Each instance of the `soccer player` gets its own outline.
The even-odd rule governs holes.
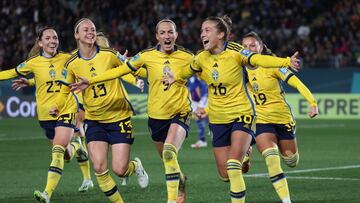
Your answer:
[[[187,85],[190,92],[192,101],[191,103],[191,107],[193,112],[196,112],[197,108],[205,108],[207,105],[208,95],[208,91],[207,86],[203,81],[198,79],[197,75],[195,75],[188,79]],[[205,134],[205,125],[208,125],[208,118],[197,118],[196,116],[196,122],[198,129],[198,136],[199,140],[195,143],[190,145],[193,148],[198,148],[207,147],[207,144]]]
[[[58,116],[53,117],[48,114],[49,109],[54,102],[62,84],[59,81],[63,67],[70,55],[58,52],[59,41],[56,31],[50,27],[46,27],[39,30],[35,44],[29,54],[29,58],[14,69],[4,71],[0,73],[0,80],[13,78],[19,76],[24,76],[30,73],[34,74],[36,85],[36,92],[37,112],[40,125],[44,130],[46,135],[52,144],[52,161],[49,168],[46,187],[44,192],[36,191],[34,193],[35,198],[43,202],[48,202],[61,177],[64,161],[64,154],[66,154],[68,161],[76,154],[84,179],[82,186],[79,189],[80,192],[86,191],[93,186],[90,175],[88,156],[86,150],[82,145],[80,139],[77,135],[72,139],[75,127],[75,115],[79,109],[77,103],[78,98],[74,95],[65,98],[66,102],[63,109],[61,109]]]
[[[207,85],[209,90],[208,111],[210,131],[213,137],[212,143],[216,162],[219,174],[222,180],[226,181],[230,181],[230,188],[231,202],[236,203],[245,202],[245,185],[242,174],[242,161],[250,146],[254,141],[253,125],[256,114],[253,102],[246,87],[246,77],[244,65],[259,66],[273,68],[281,66],[289,66],[296,69],[300,68],[296,52],[292,57],[282,58],[261,55],[253,53],[245,49],[241,45],[226,40],[230,31],[231,21],[227,16],[221,17],[209,17],[202,23],[201,32],[201,39],[204,49],[197,54],[190,68],[184,70],[178,79],[170,73],[164,82],[169,85],[176,85],[178,80],[182,80],[191,76],[195,73],[199,74],[200,79],[204,80]],[[203,117],[207,114],[204,109],[199,108],[196,113],[198,117]]]
[[[175,44],[178,34],[176,31],[176,26],[174,22],[168,19],[164,19],[159,21],[156,27],[156,37],[158,41],[158,45],[150,49],[145,50],[137,54],[123,66],[109,71],[103,74],[88,80],[84,78],[79,82],[73,85],[73,89],[84,89],[97,82],[109,80],[133,71],[140,70],[145,67],[147,71],[147,76],[149,84],[148,109],[148,125],[153,141],[158,152],[164,163],[168,198],[168,203],[180,203],[185,201],[185,182],[186,178],[182,173],[177,159],[179,150],[188,133],[190,123],[191,115],[189,92],[186,86],[186,80],[182,80],[171,88],[163,84],[162,80],[168,73],[172,72],[178,76],[182,71],[188,67],[193,59],[193,54],[181,47]]]
[[[281,67],[274,69],[267,69],[260,66],[247,66],[247,73],[250,86],[250,93],[254,100],[257,114],[256,127],[256,145],[259,151],[264,157],[268,170],[269,176],[275,190],[283,203],[291,203],[290,195],[286,178],[281,167],[280,161],[279,150],[281,156],[289,167],[294,167],[298,164],[299,156],[295,134],[295,120],[292,114],[291,109],[285,99],[285,94],[283,86],[284,82],[297,89],[310,104],[309,118],[314,118],[318,113],[317,102],[307,87],[286,67]],[[272,55],[271,51],[264,45],[260,37],[254,32],[250,32],[243,37],[242,41],[242,45],[251,52],[268,54]]]
[[[119,203],[123,202],[122,198],[113,179],[110,175],[108,167],[108,154],[111,144],[112,156],[112,168],[114,173],[121,177],[128,177],[136,173],[140,187],[144,188],[148,186],[148,176],[143,167],[139,158],[129,161],[130,151],[131,145],[134,141],[131,117],[133,111],[127,93],[122,84],[119,80],[112,80],[107,82],[97,83],[82,92],[84,101],[85,115],[86,135],[90,157],[93,163],[95,174],[100,188],[108,198],[110,202]],[[66,63],[63,72],[66,83],[74,83],[77,77],[83,77],[89,79],[106,71],[121,65],[126,61],[126,58],[113,49],[100,47],[96,43],[96,28],[93,22],[87,18],[83,18],[76,23],[74,29],[74,36],[77,42],[79,48],[70,58]],[[70,87],[63,85],[56,102],[56,106],[50,110],[50,114],[56,114],[58,109],[62,108],[64,104],[64,100],[70,93]]]

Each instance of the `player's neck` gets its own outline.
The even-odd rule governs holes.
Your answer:
[[[80,48],[79,50],[82,58],[88,59],[93,58],[96,53],[96,45],[82,44],[80,44]]]
[[[224,51],[225,45],[224,47],[224,42],[219,42],[213,49],[209,50],[211,54],[217,55],[218,54],[222,53]]]

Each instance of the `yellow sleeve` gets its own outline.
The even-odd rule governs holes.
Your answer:
[[[288,67],[291,65],[290,58],[291,57],[283,58],[266,55],[256,54],[252,54],[254,55],[250,55],[248,59],[248,64],[252,66],[260,66],[266,68],[273,68],[284,67]]]
[[[0,80],[6,80],[14,78],[18,76],[18,75],[15,68],[11,69],[3,71],[0,72]]]
[[[311,106],[317,106],[317,103],[315,99],[309,89],[294,75],[288,79],[287,83],[291,86],[297,89],[302,96],[308,101]]]
[[[134,86],[136,86],[136,83],[137,79],[134,75],[130,74],[126,74],[126,75],[121,76],[121,79],[126,82]]]
[[[138,70],[133,73],[133,75],[143,78],[146,78],[147,76],[147,72],[145,68],[139,68]]]
[[[178,77],[180,78],[175,78],[176,80],[180,80],[187,81],[188,78],[192,77],[195,73],[199,73],[203,71],[202,70],[200,66],[198,64],[198,56],[196,56],[196,57],[192,59],[192,61],[189,66],[180,73]]]
[[[122,76],[132,72],[133,71],[128,65],[124,63],[118,67],[105,71],[103,74],[99,75],[96,76],[88,80],[89,84],[89,85],[100,82],[108,81]]]
[[[33,78],[29,79],[28,82],[29,86],[35,86],[35,79]]]
[[[55,104],[58,109],[58,110],[62,109],[65,103],[67,98],[70,93],[70,88],[68,85],[74,82],[75,82],[75,76],[74,74],[68,66],[62,71],[62,72],[64,79],[65,80],[59,81],[62,85],[59,93],[56,99],[56,100]]]

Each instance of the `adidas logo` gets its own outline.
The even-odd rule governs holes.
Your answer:
[[[168,60],[163,63],[165,64],[170,64],[170,62]]]
[[[54,66],[52,64],[48,67],[50,68],[54,68]]]
[[[90,72],[96,71],[95,70],[95,68],[93,66],[90,70]]]
[[[252,80],[252,81],[256,81],[257,79],[254,77]]]
[[[218,67],[218,64],[216,63],[212,66],[214,67]]]

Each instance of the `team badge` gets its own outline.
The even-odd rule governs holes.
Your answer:
[[[163,75],[166,76],[170,73],[168,72],[171,72],[171,70],[169,66],[164,66],[163,71]]]
[[[218,80],[219,76],[219,74],[217,70],[215,68],[212,73],[212,77],[216,82]]]
[[[137,54],[130,60],[134,62],[139,59],[140,55],[138,54]]]
[[[63,78],[65,78],[66,80],[67,74],[67,70],[65,69],[63,69],[61,75],[62,73]]]
[[[284,75],[286,75],[287,74],[289,70],[286,68],[279,68],[279,71]]]
[[[256,83],[252,83],[252,87],[254,91],[254,92],[258,92],[259,88],[258,84]]]
[[[49,71],[49,74],[52,80],[53,79],[56,77],[56,71],[52,69]]]
[[[25,66],[25,62],[23,62],[17,66],[17,69],[23,68]]]
[[[248,50],[245,49],[241,50],[241,52],[240,52],[243,56],[247,57],[252,53]]]
[[[126,59],[126,57],[125,57],[119,53],[118,54],[118,59],[123,63],[125,63]]]

